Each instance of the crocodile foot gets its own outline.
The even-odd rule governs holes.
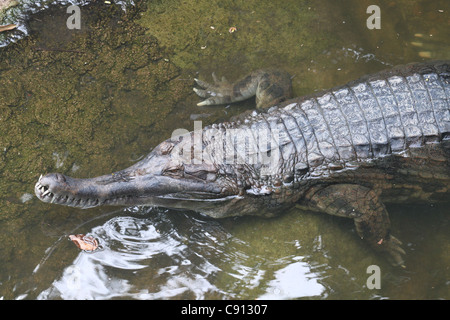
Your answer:
[[[401,243],[398,239],[391,235],[390,228],[390,221],[387,210],[374,191],[363,186],[351,184],[336,184],[332,186],[311,188],[307,193],[305,199],[310,207],[329,214],[353,219],[358,235],[375,250],[387,256],[388,260],[394,265],[404,267],[404,262],[403,257],[406,253],[401,247]]]
[[[256,105],[258,109],[266,109],[280,102],[290,98],[292,90],[291,81],[291,77],[287,72],[276,70],[258,70],[251,73],[247,76],[233,83],[228,82],[223,76],[220,81],[214,73],[212,75],[213,83],[209,83],[195,78],[194,80],[201,89],[195,88],[193,89],[196,94],[205,100],[197,104],[199,106],[226,104],[245,100],[256,95]]]
[[[193,88],[194,92],[200,97],[205,99],[205,100],[197,104],[198,106],[213,105],[223,104],[232,102],[237,101],[233,91],[232,85],[227,81],[224,76],[220,81],[214,73],[212,73],[214,83],[213,84],[194,78],[195,81],[202,89]]]
[[[380,239],[375,246],[379,246],[374,248],[379,250],[383,253],[387,254],[387,257],[391,264],[395,266],[399,266],[403,268],[405,267],[403,257],[407,253],[401,248],[402,242],[395,237],[390,234],[389,239]]]

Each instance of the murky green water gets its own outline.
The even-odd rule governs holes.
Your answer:
[[[201,120],[206,124],[222,120],[255,106],[251,100],[233,106],[197,107],[198,98],[192,93],[193,77],[208,78],[212,71],[232,79],[257,68],[271,66],[281,67],[294,75],[294,92],[300,95],[334,86],[393,65],[426,59],[450,59],[449,2],[445,1],[378,1],[381,11],[381,30],[368,30],[366,9],[372,1],[206,1],[186,2],[174,0],[138,3],[124,12],[121,7],[102,3],[81,7],[81,30],[66,29],[66,6],[54,7],[31,16],[28,22],[30,36],[0,50],[0,297],[4,299],[85,299],[129,298],[148,299],[385,299],[450,299],[450,244],[448,204],[392,205],[388,207],[395,235],[403,241],[407,256],[407,268],[400,270],[391,267],[359,241],[351,221],[294,209],[275,219],[244,218],[212,220],[194,213],[153,208],[100,208],[84,210],[42,204],[32,195],[34,184],[41,173],[56,171],[78,177],[90,177],[115,171],[131,165],[178,128],[193,129],[193,120]],[[102,250],[92,253],[81,252],[67,238],[67,234],[89,233],[99,239]],[[366,284],[369,265],[381,266],[381,289],[369,289]]]

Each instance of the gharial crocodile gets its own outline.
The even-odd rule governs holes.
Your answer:
[[[359,235],[378,251],[385,253],[396,265],[402,265],[405,253],[401,247],[401,242],[391,235],[389,218],[383,202],[422,200],[430,202],[449,199],[450,165],[450,61],[436,61],[401,66],[374,74],[336,88],[304,97],[284,101],[291,92],[291,81],[288,73],[272,70],[263,70],[255,72],[233,84],[214,78],[214,84],[195,79],[201,89],[193,89],[200,97],[207,98],[198,105],[232,103],[256,95],[258,111],[243,115],[234,121],[212,125],[196,131],[174,136],[158,145],[142,160],[127,169],[103,176],[87,179],[76,179],[55,172],[41,177],[35,186],[35,194],[41,201],[83,208],[89,208],[104,205],[146,205],[194,210],[216,218],[247,215],[272,216],[296,205],[343,217],[353,218]]]

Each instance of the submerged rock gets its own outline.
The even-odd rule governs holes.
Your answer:
[[[52,6],[56,5],[67,6],[73,5],[84,6],[94,2],[90,0],[0,0],[0,25],[16,24],[19,26],[16,30],[5,33],[0,33],[0,47],[3,47],[24,37],[29,35],[29,29],[27,25],[27,22],[32,14],[48,9]],[[128,6],[133,6],[134,4],[133,0],[121,0],[113,2],[114,4],[121,6],[124,11]],[[111,5],[111,2],[105,1],[104,6]]]

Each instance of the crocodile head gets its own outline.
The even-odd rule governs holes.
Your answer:
[[[90,208],[103,205],[120,205],[124,206],[143,205],[151,205],[169,208],[176,208],[207,212],[213,211],[220,215],[231,210],[230,206],[237,201],[239,192],[232,181],[218,175],[217,169],[207,161],[196,161],[195,157],[189,154],[191,148],[186,142],[192,140],[179,138],[166,140],[155,148],[147,157],[127,169],[107,175],[86,179],[78,179],[69,177],[59,173],[51,173],[40,177],[35,186],[35,195],[44,202],[83,208]]]

